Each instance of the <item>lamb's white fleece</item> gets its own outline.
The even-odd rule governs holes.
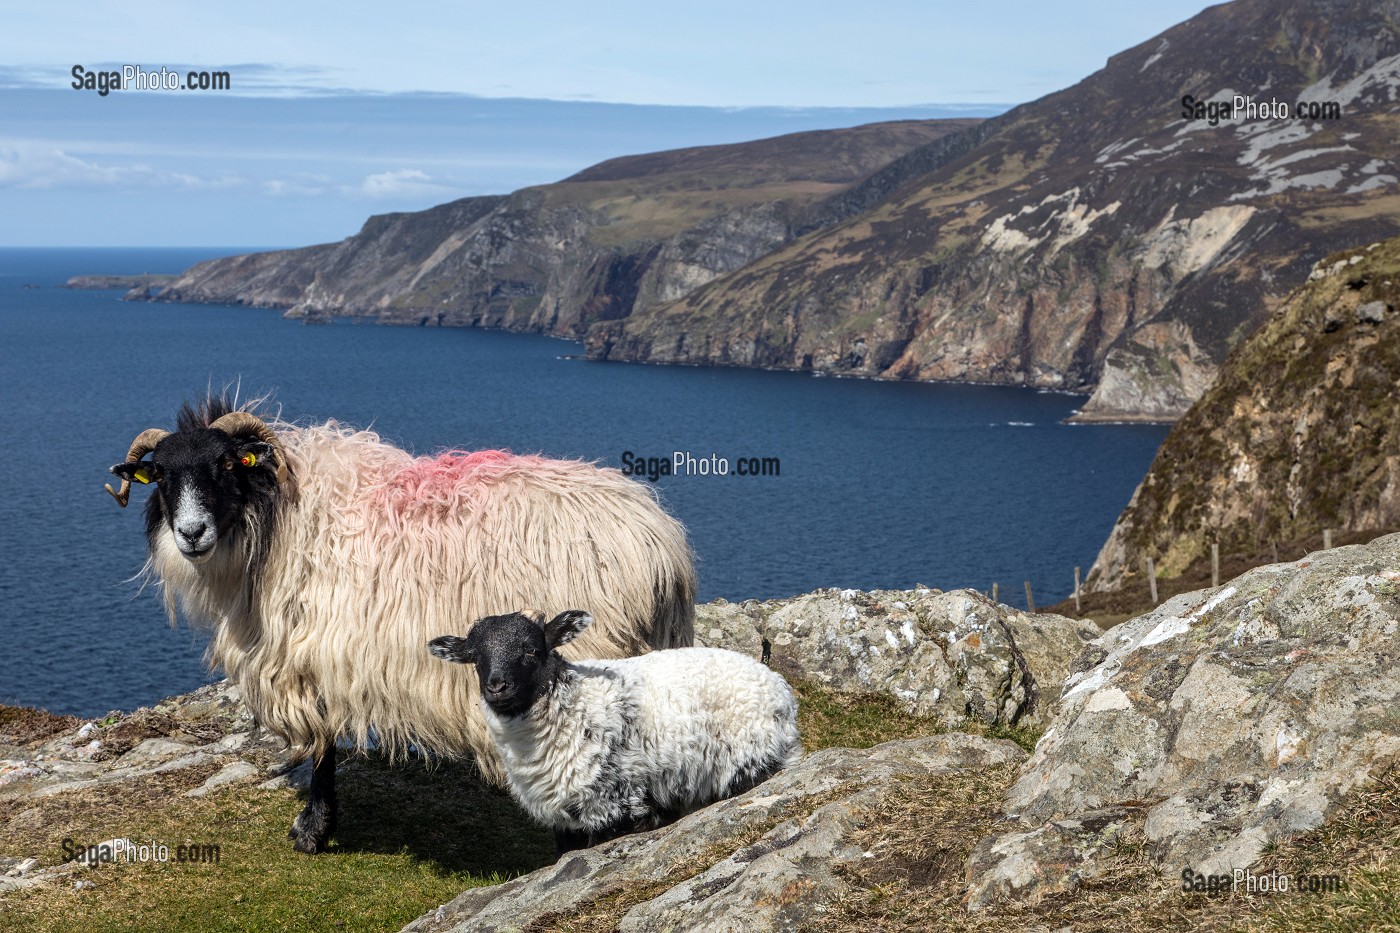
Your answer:
[[[575,661],[525,714],[504,719],[482,703],[488,728],[499,749],[512,793],[532,816],[550,828],[595,832],[653,825],[740,792],[796,761],[802,754],[796,723],[797,701],[783,677],[744,654],[713,648],[680,648],[623,659]]]

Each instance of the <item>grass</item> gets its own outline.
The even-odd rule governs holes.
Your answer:
[[[180,791],[203,780],[204,772],[175,772],[113,788],[77,791],[29,802],[42,812],[12,814],[0,836],[0,852],[38,856],[45,865],[62,861],[65,837],[85,846],[119,836],[174,847],[183,844],[218,845],[217,864],[107,864],[72,875],[93,885],[76,891],[71,882],[4,895],[5,930],[40,931],[71,929],[77,917],[90,930],[318,930],[339,931],[395,929],[470,887],[494,883],[547,864],[553,857],[552,837],[528,821],[503,792],[480,783],[470,766],[451,763],[394,765],[378,757],[355,757],[339,771],[340,830],[326,854],[310,858],[292,851],[285,832],[303,803],[292,790],[260,791],[246,787],[201,799],[184,798]]]
[[[1225,892],[1214,895],[1182,892],[1180,874],[1157,872],[1138,824],[1129,830],[1103,857],[1098,875],[1071,893],[1050,895],[1036,905],[1001,906],[971,914],[963,907],[963,866],[977,840],[1015,828],[998,820],[1000,799],[1014,778],[1015,768],[1005,767],[984,772],[949,775],[927,787],[906,785],[866,816],[866,829],[851,841],[876,855],[846,875],[854,889],[828,911],[814,930],[926,931],[1072,929],[1077,933],[1115,933],[1125,929],[1333,933],[1400,929],[1400,766],[1383,773],[1350,797],[1343,809],[1321,828],[1273,847],[1253,870],[1257,876],[1276,871],[1289,877],[1338,875],[1343,889],[1323,894],[1297,890],[1284,894]]]
[[[293,852],[284,834],[302,803],[295,791],[240,788],[199,800],[182,796],[218,765],[173,772],[113,788],[95,788],[35,799],[0,798],[0,855],[38,855],[45,865],[62,861],[64,837],[88,844],[119,836],[168,845],[216,843],[217,864],[111,864],[72,875],[93,884],[76,891],[70,881],[0,896],[5,931],[59,931],[80,922],[88,930],[393,930],[471,887],[494,884],[551,862],[553,840],[524,816],[504,792],[481,784],[467,763],[393,764],[375,756],[354,756],[339,770],[341,829],[327,853],[312,858]],[[1319,830],[1270,849],[1255,873],[1339,874],[1346,884],[1339,893],[1262,896],[1182,894],[1179,877],[1157,874],[1138,826],[1129,829],[1102,862],[1099,876],[1072,893],[1055,895],[1035,906],[999,907],[970,916],[961,904],[966,857],[979,839],[1013,828],[1001,820],[1000,802],[1017,769],[1005,766],[903,784],[867,815],[853,843],[875,854],[847,875],[853,889],[820,918],[816,930],[927,931],[1070,926],[1084,933],[1142,927],[1170,930],[1347,931],[1400,929],[1400,768],[1382,775],[1351,798],[1342,812]],[[808,750],[834,746],[861,747],[945,731],[935,721],[906,714],[891,697],[836,693],[809,683],[798,683],[801,733]],[[565,915],[544,918],[530,929],[590,933],[611,930],[628,908],[685,879],[673,879],[612,892]],[[690,877],[758,839],[770,826],[761,826],[696,858],[684,871]],[[968,723],[965,731],[1033,747],[1035,732]],[[11,722],[30,722],[41,735],[58,724],[47,718],[6,713]],[[781,819],[813,811],[827,800],[812,799]]]
[[[0,855],[37,856],[44,866],[64,861],[64,838],[84,846],[119,837],[169,846],[213,844],[220,848],[218,864],[106,864],[71,876],[93,884],[76,891],[71,880],[0,896],[3,930],[43,932],[71,929],[79,917],[86,930],[254,930],[363,931],[395,929],[472,887],[496,883],[552,862],[553,838],[526,818],[505,792],[482,784],[469,764],[448,762],[393,764],[378,756],[352,756],[338,770],[339,830],[326,853],[311,858],[292,851],[285,833],[304,801],[292,790],[263,791],[244,786],[202,799],[182,796],[219,767],[217,763],[129,782],[34,799],[0,798]],[[860,747],[938,732],[933,722],[903,713],[889,697],[836,694],[811,685],[800,685],[802,737],[809,750],[839,745]],[[79,721],[24,709],[0,708],[9,737],[44,737],[75,727]],[[646,893],[632,890],[626,898],[613,898],[567,926],[591,930]],[[156,726],[152,716],[138,716],[119,724],[132,744]],[[730,854],[716,851],[712,863]]]

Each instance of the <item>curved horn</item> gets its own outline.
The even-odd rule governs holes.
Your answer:
[[[227,413],[210,424],[209,428],[221,430],[233,436],[253,435],[267,443],[274,449],[277,462],[276,476],[278,484],[285,483],[288,478],[287,462],[284,450],[277,436],[268,425],[255,415],[244,411],[236,411]]]
[[[130,446],[125,462],[129,463],[138,461],[154,448],[162,439],[169,435],[168,431],[157,428],[149,428],[137,436]],[[110,484],[106,484],[104,488],[118,503],[123,508],[127,507],[130,490],[130,481],[123,477],[119,490],[114,490]]]

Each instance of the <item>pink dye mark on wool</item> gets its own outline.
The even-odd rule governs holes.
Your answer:
[[[465,451],[453,450],[431,457],[416,458],[412,463],[389,478],[376,497],[381,503],[399,511],[424,505],[446,505],[457,500],[473,488],[489,485],[508,475],[538,471],[551,462],[542,457],[530,455],[522,456],[501,450]]]

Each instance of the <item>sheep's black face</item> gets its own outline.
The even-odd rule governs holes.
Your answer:
[[[197,428],[170,434],[158,443],[148,459],[113,466],[110,472],[136,483],[156,483],[157,490],[147,505],[147,533],[154,548],[158,536],[168,530],[179,552],[191,562],[201,563],[213,556],[216,546],[243,517],[250,504],[264,505],[276,499],[276,480],[271,447],[264,442],[232,437],[221,429]]]
[[[479,619],[465,638],[446,636],[430,641],[429,648],[436,657],[459,663],[474,664],[478,674],[481,697],[494,712],[503,717],[523,715],[563,674],[566,665],[554,649],[570,640],[592,620],[586,612],[574,610],[559,615],[546,626],[523,612]]]

